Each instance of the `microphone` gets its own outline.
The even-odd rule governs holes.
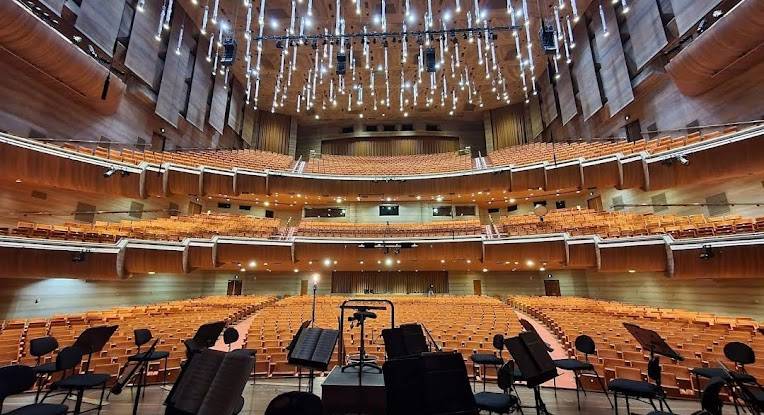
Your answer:
[[[108,94],[110,83],[110,79],[111,73],[109,73],[106,78],[104,83],[102,92],[101,96],[101,100],[106,100]]]

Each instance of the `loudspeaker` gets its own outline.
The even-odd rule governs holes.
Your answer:
[[[220,64],[224,66],[230,66],[234,63],[235,59],[236,51],[236,41],[232,38],[225,38],[223,41],[223,49],[222,54],[220,60]]]
[[[543,23],[540,32],[541,44],[546,54],[553,54],[556,52],[555,43],[555,31],[553,26],[548,26]]]
[[[337,62],[336,73],[338,75],[344,75],[346,72],[346,55],[341,53],[338,53],[336,57]]]
[[[427,48],[425,51],[425,65],[427,72],[432,73],[436,72],[435,71],[436,60],[435,55],[435,49],[433,48]]]

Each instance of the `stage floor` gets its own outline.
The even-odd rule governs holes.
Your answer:
[[[612,414],[613,412],[603,394],[588,392],[587,397],[581,396],[582,404],[580,413],[576,407],[576,396],[574,390],[558,390],[556,400],[552,389],[546,389],[542,391],[542,396],[550,412],[556,415],[581,414],[591,415]],[[297,389],[297,379],[258,379],[256,384],[249,383],[244,391],[245,405],[242,415],[262,415],[271,399],[279,394]],[[163,402],[167,393],[159,387],[152,387],[147,388],[144,400],[140,407],[139,414],[144,415],[164,414]],[[104,407],[102,415],[130,415],[132,409],[131,394],[127,389],[119,396],[112,396],[109,405]],[[686,415],[701,409],[698,401],[681,401],[671,400],[670,404],[672,409],[676,414]],[[6,400],[3,410],[7,412],[25,403],[32,403],[34,398],[33,394],[12,396]],[[633,413],[642,414],[649,412],[649,406],[633,402],[631,409]],[[523,401],[529,403],[533,401],[532,391],[519,387],[520,396]],[[315,393],[320,395],[322,378],[318,378],[314,388]],[[620,399],[619,406],[619,413],[625,414],[624,402]],[[494,385],[489,385],[487,390],[499,391]],[[531,415],[536,412],[528,408],[525,413]],[[87,396],[97,397],[96,392],[91,392]],[[731,407],[724,412],[734,413],[734,409]],[[482,391],[482,387],[479,383],[476,391]],[[73,409],[73,401],[68,405]],[[89,409],[85,404],[82,409]]]

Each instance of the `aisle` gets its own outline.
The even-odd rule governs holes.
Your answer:
[[[250,327],[251,326],[255,316],[254,313],[245,319],[232,326],[239,332],[239,339],[231,345],[231,350],[234,350],[244,348],[245,339]],[[228,346],[224,343],[222,334],[218,339],[215,345],[212,349],[222,351],[228,351]]]
[[[550,345],[554,350],[550,353],[553,359],[564,359],[569,357],[567,354],[563,345],[553,333],[549,331],[545,325],[529,315],[518,310],[514,310],[520,319],[524,319],[530,322],[539,334],[543,341]],[[568,371],[559,371],[560,375],[556,378],[556,384],[558,388],[562,388],[575,389],[575,379],[572,372]],[[542,386],[552,387],[554,382],[550,381],[543,384]]]

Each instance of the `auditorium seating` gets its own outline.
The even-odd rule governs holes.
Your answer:
[[[192,337],[201,324],[222,320],[229,324],[245,318],[264,306],[276,300],[273,296],[213,296],[139,306],[114,308],[106,310],[54,316],[47,319],[16,320],[3,322],[0,332],[0,366],[15,363],[35,365],[35,358],[29,354],[29,342],[33,339],[49,335],[56,338],[61,348],[71,345],[82,331],[88,327],[103,325],[118,325],[119,327],[102,352],[94,355],[89,367],[90,371],[109,374],[114,377],[130,355],[137,352],[133,337],[133,329],[149,328],[155,338],[161,338],[156,350],[170,352],[167,365],[169,381],[177,375],[181,363],[185,358],[185,347],[181,342]],[[150,381],[162,381],[164,377],[164,361],[150,363]],[[56,352],[44,357],[43,363],[55,360]]]
[[[472,157],[468,154],[459,154],[459,152],[393,156],[352,156],[322,155],[320,159],[310,159],[307,163],[304,171],[309,173],[363,175],[410,175],[455,172],[470,170],[472,166]]]
[[[478,236],[482,233],[482,227],[478,219],[456,221],[442,221],[426,223],[393,223],[389,224],[371,223],[360,223],[312,221],[303,220],[298,227],[298,235],[313,237],[364,237],[381,238],[385,237],[396,238]]]
[[[589,209],[568,208],[553,210],[543,217],[543,221],[537,216],[533,214],[514,215],[502,217],[497,220],[496,225],[500,233],[510,236],[543,234],[561,232],[567,232],[573,235],[597,235],[601,237],[622,237],[669,234],[675,238],[719,236],[740,233],[764,231],[764,217],[754,218],[742,218],[737,216],[706,217],[702,215],[693,215],[689,216],[673,215],[639,214],[620,211],[597,211]]]
[[[492,338],[496,333],[514,334],[520,331],[520,325],[514,312],[509,306],[494,298],[475,296],[440,296],[432,297],[410,296],[373,296],[389,299],[395,304],[395,324],[422,322],[437,343],[445,350],[459,350],[466,362],[473,352],[493,353]],[[296,368],[286,363],[286,348],[302,322],[311,319],[312,296],[286,298],[263,309],[256,314],[247,336],[247,347],[258,351],[255,371],[258,376],[294,376]],[[367,320],[365,333],[367,353],[376,357],[380,362],[384,360],[384,345],[380,331],[390,325],[390,312],[376,310],[378,315],[377,319]],[[339,305],[348,298],[340,296],[317,296],[316,301],[316,327],[336,328],[340,312]],[[357,327],[352,329],[345,323],[344,344],[350,354],[357,353],[360,346],[360,333]],[[337,349],[330,367],[337,362],[338,354]],[[468,370],[472,373],[472,365],[468,364]]]
[[[591,159],[620,153],[628,155],[645,151],[652,154],[675,149],[719,137],[719,136],[737,131],[735,127],[703,134],[699,132],[677,137],[665,136],[652,139],[643,139],[629,142],[625,140],[581,141],[570,141],[558,143],[536,143],[507,147],[489,153],[487,157],[489,166],[497,166],[512,165],[519,166],[543,162],[562,161],[580,158]]]
[[[764,356],[764,336],[756,330],[760,325],[751,318],[719,316],[710,313],[694,312],[677,309],[668,309],[575,297],[541,297],[511,296],[507,303],[539,319],[559,338],[571,357],[575,356],[573,342],[578,335],[586,334],[592,337],[597,345],[598,360],[594,368],[609,381],[622,372],[634,371],[646,380],[648,354],[624,328],[623,323],[628,322],[657,331],[685,360],[677,361],[662,357],[662,384],[670,397],[693,397],[704,387],[688,371],[695,367],[718,367],[718,362],[722,361],[730,367],[734,367],[734,363],[728,361],[723,352],[724,344],[733,341],[739,341],[750,345],[758,356]],[[750,374],[764,379],[764,365],[758,362],[746,367]],[[596,391],[598,387],[592,374],[591,379],[585,377],[584,386]]]
[[[94,242],[106,242],[113,243],[123,238],[178,241],[188,238],[210,238],[217,235],[249,237],[256,238],[268,238],[278,234],[280,220],[272,218],[263,218],[244,215],[210,214],[199,214],[187,216],[176,216],[147,220],[124,221],[114,223],[97,221],[93,224],[67,223],[60,225],[39,224],[22,221],[14,228],[0,228],[0,235],[4,234],[14,236]]]

